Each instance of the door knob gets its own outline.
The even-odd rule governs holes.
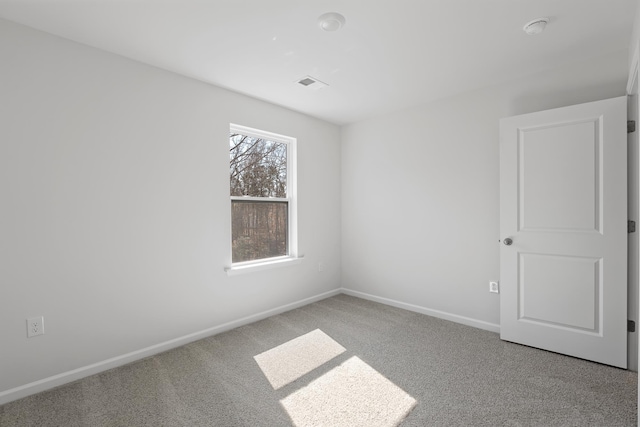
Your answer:
[[[510,238],[505,238],[503,241],[504,244],[508,246],[510,246],[513,242],[514,241]]]

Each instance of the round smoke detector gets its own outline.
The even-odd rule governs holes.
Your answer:
[[[344,16],[338,13],[334,12],[330,12],[322,15],[318,18],[318,23],[319,27],[325,31],[332,32],[340,30],[344,25],[346,21]]]
[[[531,21],[524,25],[523,30],[529,35],[536,35],[540,33],[544,30],[546,26],[549,22],[549,18],[538,18]]]

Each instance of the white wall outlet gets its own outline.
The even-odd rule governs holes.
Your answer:
[[[490,292],[495,293],[499,293],[499,282],[495,281],[492,281],[488,284],[490,284]]]
[[[318,265],[318,272],[323,272],[325,267],[323,262],[319,262]]]
[[[42,316],[37,317],[27,318],[27,336],[28,338],[44,334],[44,320]]]

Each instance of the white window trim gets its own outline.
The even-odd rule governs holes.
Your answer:
[[[287,242],[288,254],[284,256],[268,258],[236,263],[231,262],[231,266],[224,268],[228,276],[297,264],[301,262],[303,257],[298,254],[297,207],[297,139],[291,137],[230,123],[230,132],[269,140],[286,144],[287,148],[287,198],[276,198],[242,197],[232,196],[229,200],[229,213],[231,209],[231,200],[284,201],[288,201],[288,225]],[[229,259],[232,260],[231,249],[231,242],[229,242]],[[230,230],[232,226],[230,217]]]
[[[280,257],[276,257],[260,260],[237,263],[233,263],[231,267],[224,268],[228,276],[233,276],[248,273],[267,270],[275,268],[295,265],[301,263],[305,257],[301,256],[297,257],[287,256]]]

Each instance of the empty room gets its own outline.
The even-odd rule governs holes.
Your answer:
[[[367,426],[637,426],[639,211],[638,84],[640,65],[640,2],[636,0],[318,0],[0,0],[0,426]]]

